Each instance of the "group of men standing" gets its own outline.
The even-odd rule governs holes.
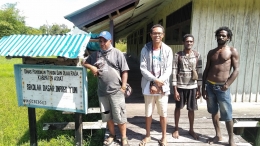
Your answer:
[[[195,132],[193,127],[195,115],[193,111],[198,110],[197,101],[202,95],[207,102],[208,112],[212,114],[212,120],[217,135],[207,141],[210,143],[218,142],[222,139],[219,124],[219,116],[218,111],[220,111],[221,120],[225,121],[229,137],[229,145],[234,146],[233,131],[232,111],[230,90],[230,86],[238,75],[239,65],[239,54],[235,48],[228,46],[228,42],[232,40],[232,31],[227,27],[221,27],[214,33],[217,40],[218,46],[208,52],[206,67],[202,74],[202,61],[200,53],[193,49],[194,41],[193,35],[187,34],[183,36],[183,50],[178,52],[173,55],[172,50],[169,46],[161,41],[165,35],[163,26],[156,24],[151,28],[150,33],[152,41],[147,43],[142,49],[140,57],[140,68],[142,76],[141,85],[145,103],[145,123],[146,135],[140,142],[139,146],[145,146],[151,140],[150,131],[153,111],[156,105],[158,113],[160,117],[160,122],[162,133],[162,137],[158,142],[160,146],[167,146],[166,134],[167,124],[167,114],[168,96],[172,87],[176,105],[174,113],[175,123],[175,129],[172,134],[173,138],[179,138],[179,128],[180,110],[186,105],[188,112],[188,117],[190,125],[189,134],[196,140],[200,137]],[[126,115],[124,93],[126,89],[129,68],[123,53],[116,49],[111,44],[111,33],[104,31],[99,34],[99,42],[102,50],[91,54],[82,65],[90,69],[93,74],[98,77],[98,94],[102,115],[102,120],[107,122],[110,134],[104,142],[104,145],[111,145],[116,138],[114,127],[114,123],[117,123],[122,137],[120,143],[124,146],[129,145],[126,135],[126,124],[127,120]],[[172,74],[172,81],[170,77]]]

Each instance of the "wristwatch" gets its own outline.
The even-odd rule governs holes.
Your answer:
[[[124,88],[122,85],[121,89],[126,90],[126,89],[125,85]]]

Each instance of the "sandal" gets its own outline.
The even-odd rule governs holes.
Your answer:
[[[166,144],[161,141],[163,140],[158,140],[159,146],[167,146],[167,142]]]
[[[142,140],[139,144],[139,146],[144,146],[148,143]]]
[[[145,137],[139,144],[139,146],[145,146],[149,141],[150,143],[151,137]],[[145,140],[146,138],[146,142]]]
[[[124,138],[122,138],[121,143],[122,141],[122,146],[130,146],[128,142],[128,138],[126,137]],[[126,141],[127,143],[123,145],[123,141]]]
[[[116,135],[109,134],[108,138],[104,140],[103,144],[105,145],[103,146],[109,146],[113,143],[116,138]],[[113,138],[113,140],[109,141],[109,138]]]

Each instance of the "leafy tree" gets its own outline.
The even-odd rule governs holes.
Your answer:
[[[41,26],[40,26],[39,30],[40,30],[42,34],[49,34],[49,27],[45,24]]]
[[[42,34],[49,34],[51,35],[64,34],[68,33],[70,30],[65,24],[60,25],[56,24],[54,24],[51,26],[46,25],[40,26],[40,31],[41,29]]]
[[[20,15],[20,11],[19,10],[15,8],[17,4],[18,3],[10,4],[12,3],[8,3],[2,6],[4,7],[0,10],[0,38],[4,36],[7,36],[13,34],[20,34],[24,33],[27,29],[25,25],[25,17]]]
[[[36,29],[31,27],[27,27],[26,33],[25,34],[37,35],[41,35],[43,33],[38,29]]]
[[[7,36],[15,34],[27,34],[25,35],[31,34],[35,35],[44,34],[49,34],[53,35],[58,34],[65,34],[71,30],[64,24],[61,25],[55,24],[49,27],[50,26],[45,25],[41,26],[40,29],[33,28],[25,25],[25,16],[20,15],[20,10],[16,8],[17,4],[18,3],[5,3],[0,10],[0,40],[3,36]]]

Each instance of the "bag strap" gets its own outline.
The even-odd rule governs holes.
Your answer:
[[[115,68],[117,67],[109,61],[104,55],[104,53],[103,55],[100,51],[99,53],[101,53],[102,57],[107,61],[108,65],[110,65],[111,66],[113,71],[114,71],[118,78],[119,78],[120,82],[122,82],[121,79],[120,75],[118,73]]]
[[[196,69],[198,61],[198,59],[199,55],[197,51],[193,50],[191,51],[193,52],[196,59],[196,66],[192,68]]]

